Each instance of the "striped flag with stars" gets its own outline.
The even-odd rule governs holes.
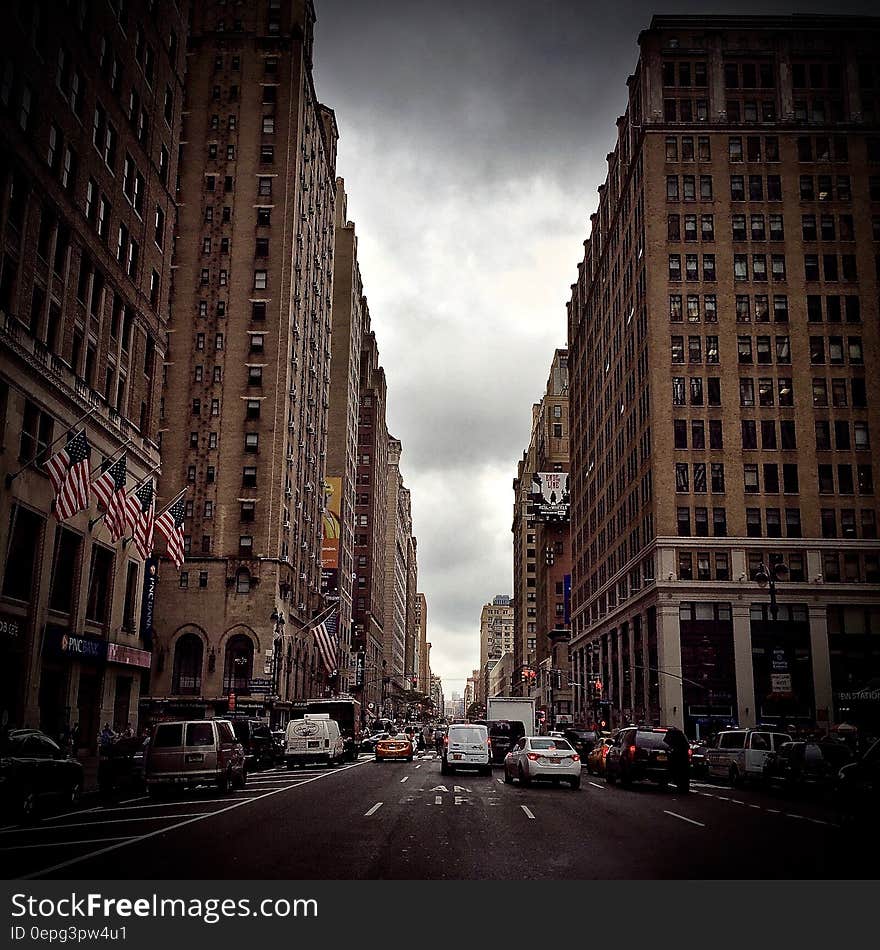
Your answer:
[[[337,634],[338,624],[338,608],[334,608],[324,620],[314,628],[314,634],[319,653],[328,677],[334,676],[337,672],[337,662],[338,640]]]
[[[154,483],[150,478],[128,495],[126,499],[126,514],[127,528],[131,533],[138,551],[145,560],[151,556],[153,544],[155,502]]]
[[[84,428],[69,437],[65,446],[47,460],[45,464],[55,491],[55,516],[60,521],[71,519],[77,512],[90,508],[90,446],[86,438]]]
[[[156,518],[155,526],[159,533],[165,538],[167,547],[167,554],[175,562],[175,567],[179,569],[184,560],[184,528],[186,507],[185,506],[185,490],[171,505]]]
[[[106,466],[100,475],[92,483],[92,488],[105,512],[105,523],[110,531],[111,539],[114,543],[125,535],[127,527],[126,507],[127,457],[124,453],[118,460]]]

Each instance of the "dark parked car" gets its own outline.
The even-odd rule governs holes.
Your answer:
[[[375,753],[376,744],[381,740],[390,738],[390,733],[386,732],[377,732],[361,740],[360,745],[360,752],[372,754]]]
[[[763,781],[770,786],[781,786],[788,790],[794,790],[809,785],[827,790],[832,788],[840,769],[853,760],[853,754],[844,742],[824,742],[790,741],[782,744],[777,751],[766,758],[763,769]]]
[[[570,729],[563,732],[563,736],[572,744],[580,756],[582,763],[586,764],[587,758],[589,754],[600,739],[596,731],[584,730]]]
[[[267,723],[259,719],[235,719],[231,721],[236,738],[244,749],[246,767],[249,772],[269,767],[273,762],[273,743],[272,734]]]
[[[497,764],[503,764],[507,754],[525,734],[524,724],[515,720],[474,720],[474,725],[486,725],[491,745],[491,761]]]
[[[3,816],[26,820],[33,820],[47,803],[76,805],[80,798],[83,786],[83,766],[76,760],[71,758],[50,738],[39,730],[27,729],[13,729],[3,738],[0,750],[0,800]]]
[[[844,822],[858,822],[858,827],[864,830],[880,831],[880,811],[877,806],[880,796],[880,740],[876,740],[860,758],[843,766],[838,773],[834,788],[835,800]]]
[[[714,740],[702,741],[697,741],[691,742],[691,754],[690,761],[692,774],[696,776],[708,776],[708,758],[707,753],[708,749]]]
[[[272,730],[272,758],[273,764],[283,763],[286,749],[286,733],[284,729]]]
[[[111,797],[122,792],[137,792],[146,790],[144,771],[146,750],[150,739],[142,737],[118,738],[100,750],[97,778],[99,790],[104,797]]]
[[[642,779],[651,779],[664,788],[671,782],[677,785],[681,791],[687,791],[689,784],[689,769],[690,745],[684,733],[675,727],[640,728],[636,727],[625,727],[616,737],[606,756],[605,766],[606,780],[613,786],[619,779],[623,787]]]

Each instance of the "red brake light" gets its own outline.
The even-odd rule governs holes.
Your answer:
[[[531,761],[536,761],[541,757],[536,753],[532,752],[528,752],[530,753],[527,753],[527,758]]]
[[[576,762],[580,761],[580,756],[576,753],[572,755],[572,760]]]
[[[446,736],[444,736],[444,746],[448,746],[449,742],[449,740],[448,735]]]

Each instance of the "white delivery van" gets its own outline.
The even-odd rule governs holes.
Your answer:
[[[765,759],[772,752],[776,752],[783,743],[791,740],[789,734],[769,731],[765,729],[734,729],[720,732],[706,751],[709,777],[727,779],[733,787],[740,784],[747,778],[759,780],[762,776]]]
[[[487,726],[483,725],[462,723],[453,723],[449,727],[444,743],[441,764],[441,774],[451,774],[461,767],[477,769],[481,774],[490,775],[492,771],[490,745]]]
[[[345,747],[338,723],[326,713],[311,713],[300,719],[290,721],[287,727],[285,760],[288,769],[313,762],[332,764],[343,764],[345,757]]]

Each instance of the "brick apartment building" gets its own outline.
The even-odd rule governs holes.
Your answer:
[[[864,370],[878,361],[878,257],[880,242],[880,21],[868,17],[656,17],[639,38],[640,60],[628,83],[628,108],[622,117],[568,310],[572,412],[573,663],[577,682],[599,677],[611,724],[643,719],[703,731],[731,722],[831,726],[846,720],[876,731],[880,669],[880,570],[876,492],[880,382]],[[777,573],[778,616],[773,618],[761,567]],[[577,716],[589,721],[600,711],[579,694]]]
[[[103,460],[126,453],[128,489],[158,467],[159,394],[171,280],[169,247],[173,222],[188,3],[169,0],[135,0],[125,4],[52,4],[15,4],[5,12],[0,52],[0,465],[8,479],[0,485],[0,696],[10,724],[37,727],[58,738],[78,722],[81,746],[93,751],[103,722],[122,728],[136,718],[142,679],[149,668],[149,630],[141,630],[141,598],[145,570],[133,545],[112,544],[96,504],[60,524],[52,513],[53,490],[42,462],[64,446],[65,432],[80,420],[91,448],[90,470],[96,476]]]
[[[162,420],[162,497],[187,487],[186,562],[179,574],[164,563],[159,585],[155,653],[148,714],[212,714],[232,707],[261,714],[271,709],[274,722],[286,720],[290,700],[322,694],[327,685],[309,625],[321,610],[321,547],[330,386],[337,131],[333,112],[317,101],[312,76],[313,8],[311,2],[235,7],[197,4],[191,21],[181,151],[175,268]]]

